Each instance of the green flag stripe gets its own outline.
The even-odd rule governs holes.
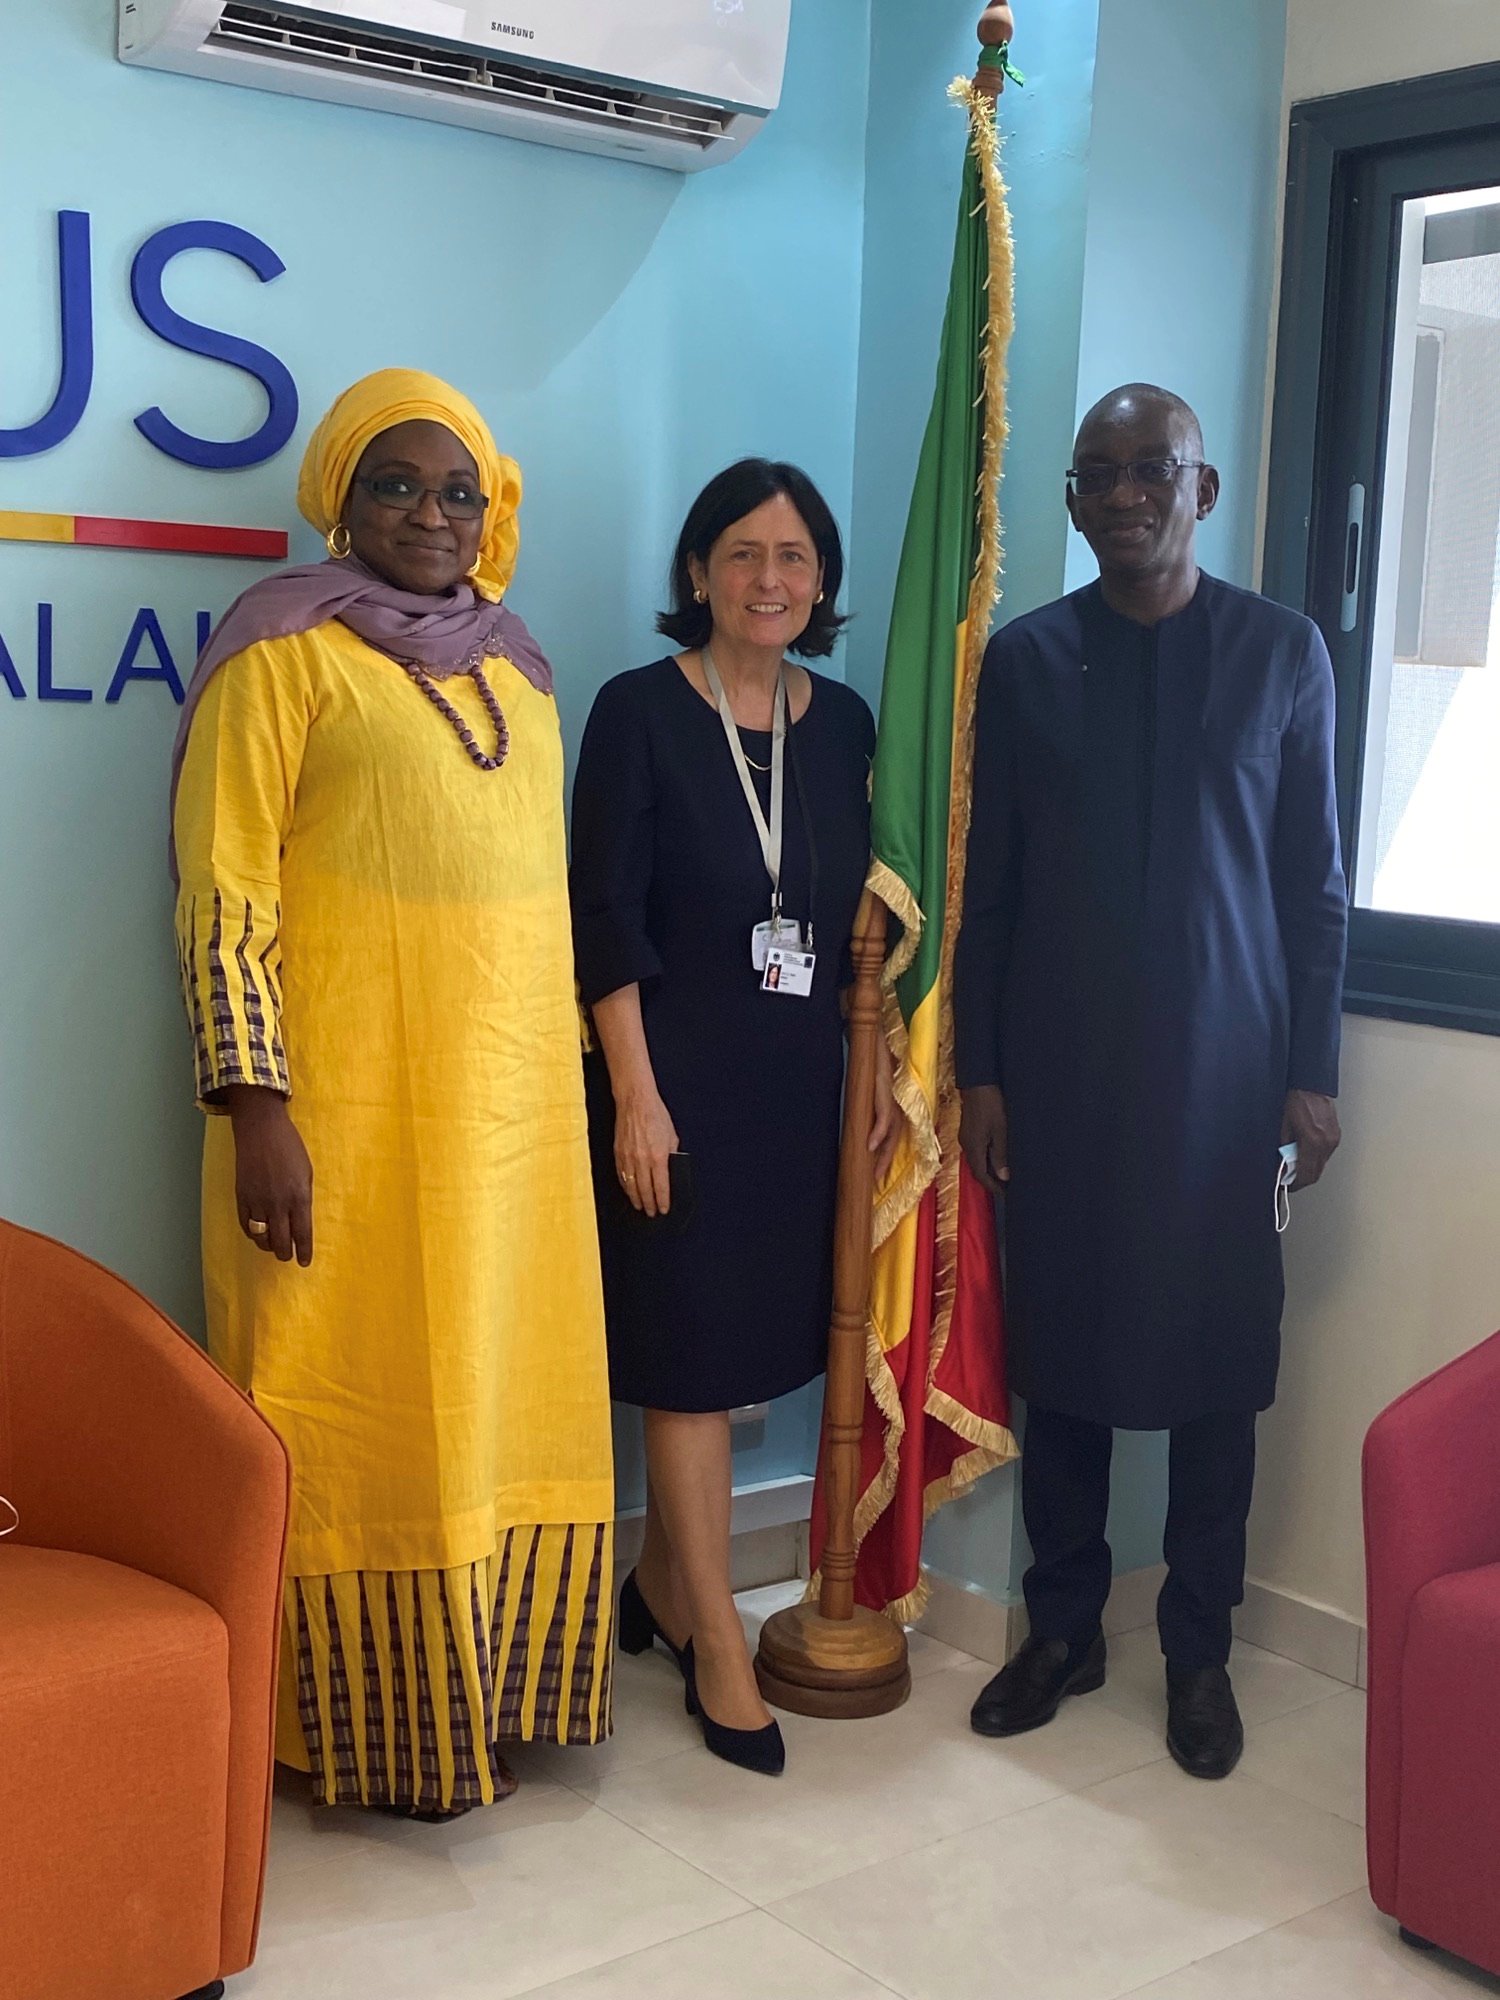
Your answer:
[[[936,982],[941,959],[946,899],[957,629],[965,616],[979,533],[977,495],[983,436],[981,344],[987,323],[988,244],[979,167],[971,148],[965,162],[951,284],[943,330],[936,389],[924,439],[897,577],[885,665],[875,769],[872,837],[873,853],[907,883],[925,918],[919,949],[896,989],[907,1021]]]

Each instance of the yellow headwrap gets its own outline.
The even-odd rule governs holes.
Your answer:
[[[514,573],[519,545],[518,511],[522,490],[521,472],[515,461],[499,453],[486,422],[472,403],[440,379],[421,371],[392,368],[369,374],[342,393],[320,422],[307,447],[299,478],[298,509],[320,533],[328,534],[339,520],[360,456],[375,437],[397,424],[418,419],[436,421],[449,429],[473,455],[488,502],[477,573],[471,580],[480,597],[499,602]]]

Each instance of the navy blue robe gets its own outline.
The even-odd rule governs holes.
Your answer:
[[[1114,1427],[1161,1430],[1213,1413],[1260,1411],[1275,1399],[1283,1289],[1274,1200],[1285,1095],[1291,1088],[1336,1095],[1347,903],[1334,802],[1332,666],[1317,626],[1289,609],[1204,575],[1191,605],[1153,628],[1136,625],[1107,608],[1098,583],[1011,623],[989,644],[979,694],[965,905],[953,976],[958,1084],[1001,1086],[1008,1104],[1011,1181],[1005,1201],[1009,1370],[1014,1391],[1042,1407]]]

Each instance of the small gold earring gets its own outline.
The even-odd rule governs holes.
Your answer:
[[[701,605],[707,602],[707,594],[701,590],[694,589],[694,602]]]
[[[326,535],[326,544],[330,557],[336,560],[346,559],[352,551],[352,536],[346,524],[339,521]]]
[[[825,593],[820,590],[815,600],[816,604],[821,605],[824,601],[825,597]]]

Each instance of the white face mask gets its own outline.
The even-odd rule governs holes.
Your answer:
[[[1293,1141],[1280,1146],[1275,1193],[1275,1222],[1278,1235],[1285,1232],[1290,1222],[1290,1194],[1296,1180],[1298,1157],[1298,1143]]]

